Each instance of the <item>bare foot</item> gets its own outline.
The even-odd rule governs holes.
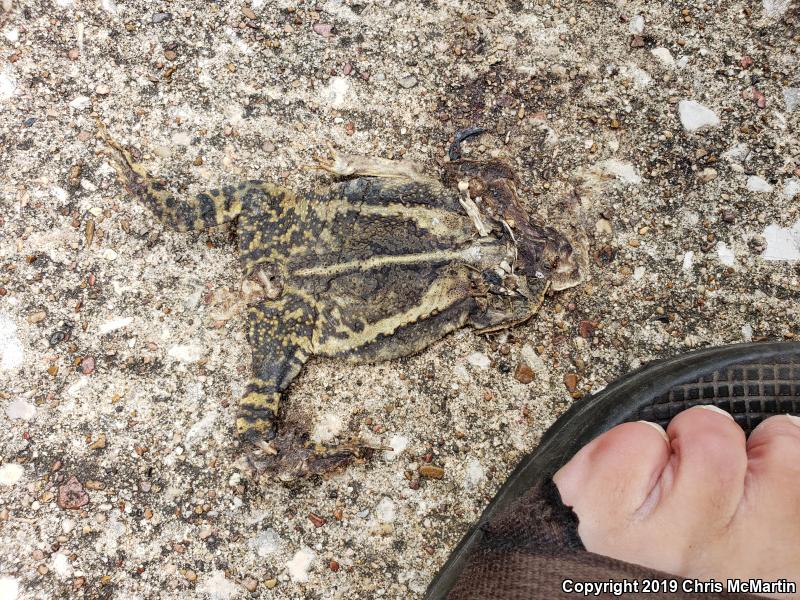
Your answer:
[[[579,519],[579,535],[588,551],[700,581],[715,580],[726,586],[728,581],[756,579],[771,582],[784,581],[800,583],[800,419],[782,415],[767,419],[746,439],[743,431],[727,413],[713,407],[695,407],[678,414],[665,431],[657,425],[643,422],[622,424],[603,434],[582,449],[553,478],[566,505],[572,506]],[[800,594],[762,593],[775,598],[800,598]],[[783,586],[772,591],[792,590]]]

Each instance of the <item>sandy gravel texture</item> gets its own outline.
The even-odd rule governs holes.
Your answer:
[[[697,2],[495,0],[479,1],[253,0],[252,4],[201,1],[2,0],[0,28],[0,598],[416,598],[514,465],[569,403],[647,361],[700,346],[800,336],[800,98],[800,9],[796,0]],[[455,130],[480,123],[490,133],[465,145],[469,157],[502,156],[518,168],[522,198],[532,215],[589,244],[591,279],[581,287],[549,296],[538,318],[508,334],[485,337],[464,329],[413,358],[358,368],[321,360],[311,362],[284,401],[287,418],[339,440],[355,435],[396,449],[330,478],[286,485],[248,481],[237,471],[233,420],[249,367],[236,260],[228,231],[184,235],[167,230],[120,188],[99,148],[92,112],[101,117],[116,137],[138,149],[152,170],[186,193],[246,178],[262,178],[300,190],[326,184],[326,176],[304,169],[330,142],[344,151],[417,160],[436,173]],[[425,465],[443,468],[441,480],[419,475]]]

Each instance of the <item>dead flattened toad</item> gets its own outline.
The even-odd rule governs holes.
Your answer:
[[[517,198],[515,174],[504,163],[457,160],[447,163],[443,183],[422,173],[418,167],[408,162],[333,154],[332,161],[319,161],[319,168],[343,179],[322,191],[301,194],[255,179],[180,199],[146,171],[123,146],[112,139],[101,124],[100,129],[121,182],[165,224],[179,231],[200,230],[231,222],[237,234],[240,257],[246,276],[260,281],[265,293],[247,309],[247,335],[252,348],[252,376],[239,403],[236,433],[253,448],[247,454],[251,468],[288,478],[340,468],[366,451],[357,443],[333,447],[309,443],[307,434],[281,430],[277,421],[280,399],[309,358],[316,355],[366,364],[414,354],[467,323],[480,331],[491,332],[523,323],[537,312],[548,289],[561,290],[578,284],[583,279],[572,245],[556,230],[533,223]]]

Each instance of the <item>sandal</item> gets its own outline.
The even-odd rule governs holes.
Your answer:
[[[574,551],[584,550],[577,535],[577,519],[569,508],[562,506],[557,490],[551,480],[553,474],[573,457],[575,453],[597,436],[621,423],[642,420],[653,421],[665,427],[674,416],[691,406],[712,404],[730,413],[747,434],[766,418],[780,414],[800,414],[800,342],[777,342],[773,343],[750,343],[708,348],[653,362],[633,371],[599,392],[576,401],[544,434],[536,451],[524,458],[502,486],[476,523],[462,539],[428,588],[425,598],[430,600],[446,599],[455,586],[459,588],[458,598],[491,598],[495,595],[463,594],[464,589],[475,589],[483,575],[472,572],[485,556],[491,556],[505,567],[517,551],[530,558],[531,547],[544,543]],[[608,566],[617,567],[616,563],[641,570],[640,574],[652,576],[655,572],[607,558]],[[585,552],[594,562],[588,566],[595,567],[602,557]],[[623,576],[634,572],[629,569],[623,572]],[[514,598],[532,597],[512,594]]]

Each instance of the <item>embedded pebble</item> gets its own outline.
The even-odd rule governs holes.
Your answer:
[[[0,466],[0,485],[11,486],[17,483],[22,477],[24,473],[24,469],[22,465],[15,463],[6,463]]]
[[[769,193],[773,191],[773,186],[760,176],[752,175],[747,180],[746,186],[749,191],[760,193]]]
[[[720,125],[720,120],[716,113],[711,109],[700,103],[693,100],[680,100],[678,108],[680,120],[684,128],[688,131],[696,131],[705,128],[711,128]]]
[[[170,347],[167,353],[171,357],[183,363],[193,363],[198,361],[203,355],[203,349],[201,346],[194,344],[188,344],[184,345],[177,345]]]
[[[89,503],[89,497],[80,481],[73,474],[66,482],[59,487],[58,492],[58,498],[57,502],[59,507],[63,509],[77,509]]]
[[[703,183],[707,183],[717,178],[718,174],[717,170],[713,168],[705,168],[698,174],[697,179]]]
[[[209,575],[204,575],[197,586],[197,592],[214,600],[228,600],[240,594],[242,590],[234,582],[226,578],[223,570],[213,570]]]
[[[421,476],[426,478],[435,479],[443,479],[445,472],[444,468],[438,466],[426,464],[419,467],[418,471]]]
[[[21,399],[16,399],[9,403],[9,404],[6,408],[6,414],[9,419],[13,419],[30,420],[36,415],[36,407],[32,404]]]
[[[389,440],[388,445],[392,450],[386,450],[383,454],[386,461],[394,461],[407,447],[409,441],[407,437],[400,435],[396,435]]]
[[[68,103],[70,107],[76,110],[83,110],[87,108],[91,103],[91,99],[87,96],[78,96]]]
[[[398,82],[401,87],[405,89],[410,89],[416,86],[418,82],[417,78],[412,75],[406,75],[406,76],[399,78]]]
[[[151,21],[154,24],[159,24],[172,19],[172,14],[167,12],[160,12],[152,14]]]
[[[762,254],[762,259],[770,261],[791,261],[800,260],[800,221],[798,221],[791,227],[782,227],[774,224],[766,227],[763,234],[766,241],[766,247]]]
[[[718,256],[720,263],[726,266],[734,266],[736,263],[735,255],[733,251],[729,248],[725,242],[719,241],[716,248]]]
[[[656,58],[663,64],[670,67],[674,66],[675,62],[673,57],[669,49],[662,47],[658,47],[651,50],[651,54]]]
[[[248,545],[260,558],[265,558],[278,551],[279,546],[281,542],[281,538],[276,531],[270,528],[260,533],[248,541]]]
[[[483,369],[487,369],[491,366],[491,361],[488,356],[479,352],[475,352],[468,355],[466,361],[471,365]]]
[[[783,97],[785,105],[786,111],[790,113],[794,111],[800,104],[800,88],[785,88],[783,91]]]
[[[396,516],[396,503],[388,497],[384,496],[375,508],[375,515],[378,521],[384,523],[389,523],[394,521]]]
[[[295,553],[292,559],[285,565],[290,578],[293,582],[304,583],[309,580],[309,572],[316,558],[316,553],[308,547],[305,547]]]
[[[470,457],[467,462],[465,472],[464,488],[472,489],[480,485],[486,478],[485,472],[479,460],[473,457]]]
[[[789,200],[793,199],[796,195],[800,194],[800,179],[796,178],[793,178],[786,181],[784,185],[783,192],[784,196]]]

